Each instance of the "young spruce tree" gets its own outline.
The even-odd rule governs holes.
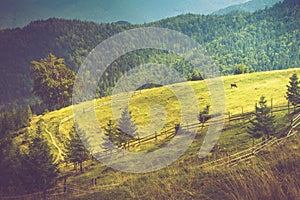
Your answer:
[[[26,182],[26,186],[28,187],[28,191],[45,191],[50,188],[54,186],[58,176],[58,166],[53,163],[53,157],[50,151],[50,148],[46,142],[42,137],[38,136],[32,140],[29,146],[29,153],[23,157],[24,176],[26,175],[24,182]]]
[[[254,144],[254,139],[257,139],[263,137],[263,138],[267,137],[268,139],[271,135],[275,135],[275,121],[274,117],[271,112],[271,110],[267,105],[267,101],[266,101],[264,96],[263,96],[261,97],[260,98],[259,105],[256,105],[255,108],[256,112],[254,114],[254,119],[250,120],[250,125],[248,128],[248,134],[252,136],[253,146]]]
[[[286,99],[294,106],[294,109],[300,102],[300,90],[299,81],[296,73],[294,73],[290,78],[289,85],[287,85]]]
[[[82,141],[77,134],[75,126],[73,126],[70,132],[70,140],[69,140],[66,148],[67,150],[67,157],[69,161],[74,163],[74,167],[77,171],[77,164],[79,164],[81,174],[83,171],[83,162],[89,159],[89,152],[84,146]]]
[[[121,117],[118,121],[117,135],[119,143],[119,144],[123,144],[124,148],[128,142],[135,139],[136,135],[137,128],[133,120],[132,121],[131,111],[130,113],[128,107],[126,107],[123,111]]]

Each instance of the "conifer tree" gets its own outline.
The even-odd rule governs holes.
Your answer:
[[[75,126],[73,126],[70,132],[70,140],[69,140],[66,148],[67,150],[67,156],[68,160],[74,163],[74,167],[77,171],[77,164],[79,164],[80,170],[80,172],[83,172],[83,162],[89,159],[89,153],[88,151],[83,144],[76,131],[76,130]],[[83,134],[82,132],[78,134]]]
[[[201,124],[202,124],[202,128],[204,127],[204,123],[208,120],[210,119],[209,110],[210,106],[208,104],[202,112],[201,110],[198,116],[198,119]]]
[[[194,69],[192,74],[191,77],[191,81],[194,81],[203,80],[202,76],[201,75],[198,71],[197,69]]]
[[[122,113],[121,117],[118,121],[117,136],[119,143],[119,144],[123,144],[124,148],[125,147],[127,143],[135,138],[137,134],[136,133],[137,129],[135,124],[133,120],[132,121],[131,111],[130,113],[128,107],[125,107],[125,108]]]
[[[114,145],[119,145],[119,143],[116,136],[117,136],[117,128],[115,124],[114,124],[112,120],[109,120],[109,121],[106,128],[103,130],[105,130],[104,135],[105,133],[105,137],[103,137],[104,143],[103,142],[104,147],[106,150],[110,150],[110,151],[112,150]]]
[[[58,175],[59,171],[57,165],[53,163],[53,157],[50,151],[50,148],[46,142],[42,137],[38,136],[29,144],[29,153],[24,155],[22,159],[23,166],[24,170],[23,175],[25,176],[23,179],[26,185],[28,191],[45,191],[55,185]]]
[[[265,137],[269,138],[271,135],[275,135],[275,121],[274,117],[271,113],[271,109],[267,106],[267,101],[266,101],[264,96],[260,97],[259,105],[256,105],[255,108],[256,112],[254,113],[255,117],[251,120],[250,121],[250,126],[248,126],[248,131],[247,129],[248,134],[252,137],[253,144],[254,146],[254,139],[259,139],[257,138]]]
[[[6,136],[1,135],[0,144],[0,178],[0,189],[1,193],[6,195],[15,194],[21,194],[27,191],[24,183],[23,174],[23,168],[21,164],[21,156],[18,147],[17,147],[13,144],[12,139],[8,133]]]
[[[287,85],[286,99],[294,106],[294,109],[300,102],[300,90],[299,81],[296,73],[294,73],[290,78],[289,85]]]

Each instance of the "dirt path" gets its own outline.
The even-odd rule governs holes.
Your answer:
[[[57,148],[58,152],[57,156],[54,162],[55,163],[56,163],[60,160],[64,160],[64,156],[63,158],[64,153],[63,152],[59,147],[53,137],[52,133],[47,130],[47,128],[45,128],[45,130],[50,137],[51,139],[51,141],[56,148]]]

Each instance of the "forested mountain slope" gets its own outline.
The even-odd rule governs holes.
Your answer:
[[[1,0],[0,13],[0,29],[9,28],[22,27],[26,25],[31,21],[46,19],[53,17],[68,19],[76,19],[84,21],[92,21],[97,23],[101,23],[121,21],[128,21],[132,23],[143,23],[151,22],[168,17],[190,12],[200,14],[208,14],[222,8],[245,1],[246,0],[217,0],[219,1],[203,0],[198,1],[192,0],[150,0],[130,0],[128,1],[120,0],[52,0]]]
[[[260,9],[264,9],[264,8],[273,6],[275,3],[282,2],[281,0],[251,0],[244,3],[239,4],[230,6],[219,10],[212,13],[218,15],[227,14],[231,12],[238,11],[252,12],[256,11]]]
[[[299,49],[300,27],[300,2],[296,0],[287,0],[282,3],[276,4],[274,7],[253,13],[234,13],[222,16],[209,16],[188,14],[162,20],[152,23],[141,25],[119,24],[99,24],[74,20],[52,19],[33,22],[22,29],[0,30],[0,103],[8,102],[27,97],[32,97],[30,75],[30,62],[45,57],[51,52],[57,56],[65,58],[68,67],[76,71],[89,51],[102,41],[111,36],[124,30],[144,26],[155,26],[173,29],[184,33],[203,45],[219,67],[222,74],[230,74],[239,72],[239,68],[246,68],[250,71],[262,71],[300,67]],[[115,63],[114,70],[114,75],[108,74],[100,87],[100,96],[105,96],[123,72],[138,63],[136,55]],[[154,55],[146,56],[142,52],[143,62],[156,59]],[[180,63],[170,63],[170,65],[180,67]]]

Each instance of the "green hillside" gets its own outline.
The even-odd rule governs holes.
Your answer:
[[[299,135],[300,127],[300,50],[300,7],[299,0],[285,0],[269,8],[251,13],[236,12],[224,15],[204,15],[186,14],[140,25],[127,23],[97,23],[52,18],[44,21],[36,21],[23,28],[0,30],[0,199],[286,199],[297,200],[300,196],[300,139]],[[125,34],[127,40],[146,42],[149,48],[135,50],[120,56],[106,66],[105,62],[121,51],[106,45],[100,55],[92,55],[90,60],[84,59],[94,47],[103,41],[126,30],[133,34]],[[179,39],[166,29],[178,31],[200,44],[205,51],[203,56],[198,47],[192,48],[193,42],[183,46],[185,39]],[[122,33],[120,38],[110,44],[123,44],[126,49],[136,49],[139,45],[124,41]],[[146,28],[149,40],[140,39],[134,32],[133,28]],[[106,67],[102,75],[102,69],[89,69],[89,65]],[[151,32],[161,28],[167,28],[158,34]],[[219,78],[210,78],[215,71],[219,74]],[[160,50],[167,46],[175,51]],[[182,51],[190,50],[183,56]],[[175,43],[168,39],[176,39]]]
[[[268,72],[264,72],[222,77],[226,95],[226,118],[230,112],[230,115],[240,114],[253,111],[254,107],[260,96],[264,95],[268,101],[269,106],[271,103],[271,98],[273,106],[286,106],[287,102],[285,98],[286,86],[290,77],[293,72],[300,73],[299,69],[284,70]],[[176,97],[167,87],[156,88],[139,91],[130,99],[129,108],[138,127],[143,136],[154,134],[153,132],[148,132],[148,130],[153,130],[154,127],[142,128],[150,124],[151,119],[150,112],[152,105],[160,105],[165,107],[166,111],[166,122],[162,131],[168,129],[173,128],[176,123],[180,123],[180,105]],[[73,111],[72,106],[56,111],[54,111],[41,116],[34,117],[29,128],[29,134],[35,134],[38,124],[44,131],[44,135],[51,145],[54,155],[61,153],[59,149],[64,153],[66,139],[69,138],[69,132],[73,123]],[[109,120],[118,120],[113,118],[110,101],[112,97],[105,97],[100,99],[95,100],[95,108],[98,120],[102,128],[106,126]],[[188,84],[193,87],[198,100],[200,110],[211,103],[204,80],[195,82],[179,83],[182,84]],[[230,83],[236,83],[239,88],[231,88]],[[164,114],[156,113],[158,118],[163,118]],[[225,133],[220,137],[231,137]],[[246,133],[241,136],[247,138]],[[21,141],[24,136],[19,137],[20,142]],[[87,108],[83,103],[82,108]],[[228,134],[236,134],[231,131]],[[242,132],[243,128],[238,131]],[[233,145],[236,142],[232,141]]]
[[[147,198],[158,192],[162,194],[158,199],[191,197],[198,198],[221,197],[223,193],[230,192],[226,195],[241,195],[238,197],[245,197],[243,193],[236,191],[230,186],[225,186],[226,180],[221,178],[235,179],[242,182],[235,184],[243,184],[248,178],[237,178],[246,170],[258,181],[269,181],[265,187],[272,187],[271,183],[281,177],[276,170],[291,170],[296,170],[298,155],[295,149],[299,148],[299,139],[289,140],[290,145],[280,147],[283,151],[277,151],[272,148],[267,150],[257,158],[253,159],[253,165],[249,166],[243,164],[230,170],[220,168],[213,172],[209,170],[201,170],[196,167],[209,160],[214,160],[250,148],[252,144],[251,138],[246,132],[248,124],[248,118],[230,122],[227,121],[216,146],[210,154],[202,160],[198,158],[198,152],[208,127],[201,128],[200,124],[194,141],[184,155],[177,161],[164,169],[155,172],[144,174],[130,174],[114,170],[96,161],[89,161],[84,163],[85,173],[76,173],[71,164],[60,163],[61,176],[68,174],[68,181],[69,187],[77,188],[78,192],[70,192],[65,198],[93,199],[104,198],[124,198],[142,199]],[[226,95],[226,109],[232,116],[254,111],[254,105],[262,94],[268,101],[268,105],[275,107],[288,105],[285,97],[286,87],[290,76],[295,72],[299,74],[300,68],[268,72],[263,72],[222,77]],[[47,140],[55,159],[54,162],[63,161],[66,151],[65,145],[73,124],[73,111],[71,106],[57,111],[50,112],[40,116],[33,117],[27,133],[22,134],[15,138],[15,143],[21,145],[22,152],[27,150],[27,141],[36,134],[38,128],[43,136]],[[175,123],[180,122],[180,105],[176,97],[165,87],[149,89],[139,91],[130,99],[129,107],[138,128],[149,134],[142,126],[149,125],[151,118],[150,114],[151,106],[159,104],[165,107],[167,119],[163,130],[173,128]],[[110,119],[113,119],[110,102],[112,96],[94,100],[96,113],[100,125],[104,128]],[[179,83],[179,85],[190,84],[195,91],[200,108],[203,109],[210,101],[207,89],[204,81]],[[151,140],[130,150],[132,151],[154,151],[170,141],[164,135],[155,140]],[[284,133],[290,121],[286,116],[289,112],[286,110],[274,113],[276,117],[276,129],[278,134]],[[266,180],[253,174],[263,169],[269,176],[270,180]],[[278,163],[273,159],[279,156],[284,158],[283,163],[285,167],[278,168]],[[97,177],[98,187],[91,187],[91,179]],[[285,182],[280,182],[275,188],[282,189]],[[231,88],[230,83],[236,83],[239,88]],[[262,190],[260,195],[269,195],[266,191]],[[81,106],[89,112],[85,102]],[[156,113],[155,118],[161,118],[162,114]],[[63,179],[58,182],[58,186],[62,187]],[[284,190],[279,196],[289,194]],[[148,187],[152,188],[142,196],[144,192]],[[290,195],[299,194],[295,191],[291,191]],[[297,180],[296,177],[291,176],[289,180]],[[251,186],[254,191],[255,183]],[[256,195],[253,190],[251,195]],[[216,189],[221,191],[215,193]],[[288,171],[283,172],[287,175]],[[227,196],[230,200],[232,197]]]

